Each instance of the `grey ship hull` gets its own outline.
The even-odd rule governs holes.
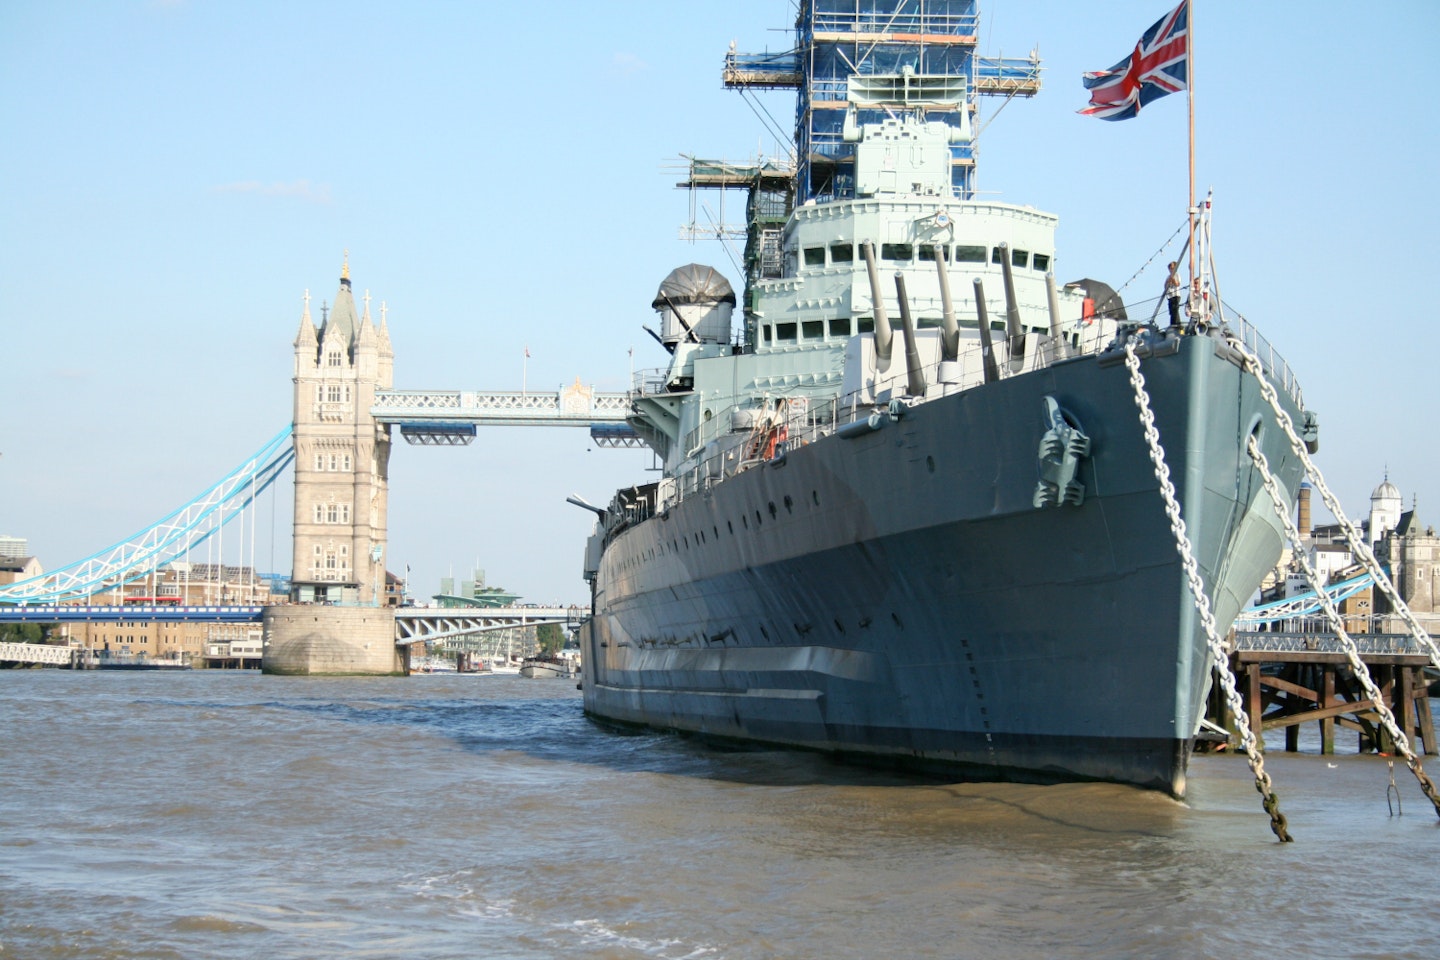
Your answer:
[[[593,616],[583,639],[586,713],[605,720],[874,758],[988,778],[1119,781],[1182,795],[1192,739],[1203,710],[1211,666],[1141,431],[1126,368],[1113,357],[1077,359],[913,407],[901,418],[859,437],[832,435],[682,500],[666,513],[610,534],[594,581]],[[1238,369],[1220,340],[1182,337],[1174,354],[1147,358],[1142,367],[1195,552],[1222,631],[1280,556],[1282,533],[1243,444],[1253,430],[1293,497],[1299,468],[1252,377]],[[1054,397],[1090,435],[1093,449],[1078,474],[1087,494],[1080,506],[1033,507],[1044,396]]]

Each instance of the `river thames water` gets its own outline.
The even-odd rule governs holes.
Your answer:
[[[1113,785],[938,784],[838,766],[819,757],[770,751],[722,752],[674,736],[608,733],[585,720],[574,681],[462,676],[318,679],[201,670],[176,674],[0,670],[0,958],[737,958],[1274,958],[1278,957],[1429,958],[1440,956],[1440,822],[1402,763],[1394,770],[1404,814],[1387,811],[1388,766],[1375,756],[1269,755],[1266,759],[1297,842],[1275,843],[1242,758],[1196,757],[1187,802]]]

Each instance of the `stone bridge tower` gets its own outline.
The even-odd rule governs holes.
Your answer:
[[[294,545],[291,591],[293,601],[371,605],[384,602],[390,426],[377,423],[370,413],[377,390],[393,386],[393,354],[382,304],[379,329],[372,322],[367,291],[363,315],[357,315],[346,257],[333,306],[323,312],[318,330],[311,319],[308,290],[294,350]]]

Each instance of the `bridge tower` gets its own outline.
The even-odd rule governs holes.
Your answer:
[[[333,306],[324,310],[319,328],[312,322],[308,290],[294,350],[294,528],[291,600],[371,605],[383,600],[386,543],[390,426],[376,421],[371,412],[377,391],[392,387],[393,355],[383,305],[378,330],[371,318],[369,293],[365,294],[363,314],[358,315],[349,275],[347,254]]]

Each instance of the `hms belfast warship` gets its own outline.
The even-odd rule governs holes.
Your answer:
[[[976,93],[1038,90],[1038,62],[974,58],[975,2],[801,2],[795,51],[780,57],[729,55],[727,82],[800,87],[796,169],[749,168],[751,234],[741,336],[731,335],[736,293],[713,268],[690,264],[669,274],[654,300],[669,366],[637,378],[628,422],[664,463],[660,480],[620,490],[599,515],[584,561],[594,607],[582,634],[584,708],[591,718],[995,779],[1118,781],[1183,795],[1187,763],[1210,685],[1212,656],[1189,590],[1126,368],[1126,340],[1136,352],[1208,600],[1223,631],[1279,558],[1284,535],[1245,447],[1253,435],[1292,499],[1301,467],[1231,340],[1263,346],[1252,328],[1218,323],[1203,279],[1183,316],[1169,309],[1165,324],[1132,320],[1111,288],[1093,281],[1054,283],[1056,217],[1027,206],[974,199],[971,121]],[[1264,345],[1265,371],[1292,419],[1315,431],[1287,367]],[[781,232],[762,229],[762,201],[794,186]]]

